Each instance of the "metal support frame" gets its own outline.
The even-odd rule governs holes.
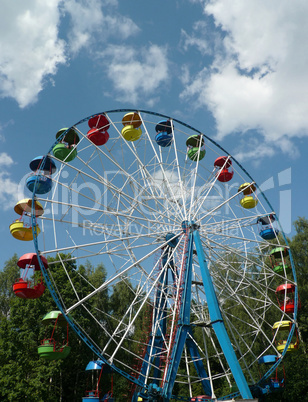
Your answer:
[[[149,391],[148,395],[149,399],[154,401],[157,399],[151,391],[153,387],[158,398],[162,398],[163,402],[168,402],[172,397],[172,392],[184,347],[186,345],[199,376],[202,380],[203,388],[207,395],[211,395],[212,391],[210,381],[206,380],[207,374],[200,357],[199,353],[192,340],[192,333],[190,320],[192,274],[193,246],[195,245],[204,287],[206,295],[209,313],[213,329],[216,335],[242,397],[247,400],[252,400],[252,395],[237,358],[228,335],[222,316],[212,280],[206,261],[199,233],[198,228],[193,222],[189,223],[184,222],[184,227],[189,228],[188,240],[188,244],[184,269],[184,276],[181,303],[174,343],[169,360],[167,364],[166,375],[162,389],[158,388],[158,384],[149,384]],[[150,363],[146,358],[145,367]],[[154,346],[158,347],[156,341]]]
[[[252,395],[237,358],[228,335],[225,327],[213,283],[207,265],[198,230],[195,228],[193,232],[193,236],[196,249],[202,277],[204,288],[206,292],[207,301],[209,313],[213,328],[232,373],[239,390],[239,391],[244,399],[253,399]]]

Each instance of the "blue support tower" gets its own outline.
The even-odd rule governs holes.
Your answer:
[[[197,226],[192,221],[191,223],[183,222],[183,229],[190,229],[185,272],[185,278],[183,288],[183,295],[177,331],[173,348],[162,393],[163,401],[169,401],[171,397],[174,384],[184,346],[186,342],[191,355],[195,354],[188,340],[187,335],[191,330],[190,323],[190,315],[191,293],[192,269],[193,243],[195,243],[197,254],[202,276],[203,283],[206,294],[210,318],[214,330],[238,387],[239,391],[244,399],[252,399],[252,395],[238,361],[225,327],[217,298],[211,277],[207,266]],[[211,389],[208,381],[203,383],[204,388],[207,393],[211,395]],[[202,364],[196,367],[199,374],[207,375]]]
[[[204,288],[206,292],[209,313],[213,328],[224,354],[232,373],[239,390],[239,391],[244,399],[253,399],[252,395],[245,378],[234,351],[225,327],[217,298],[211,277],[207,265],[199,233],[196,226],[193,232],[194,243],[195,244],[201,271]]]
[[[210,396],[212,392],[210,383],[207,379],[206,381],[207,375],[198,351],[190,337],[192,337],[192,332],[190,324],[191,292],[192,282],[192,268],[193,246],[193,233],[190,229],[188,236],[188,242],[184,270],[184,274],[182,299],[174,345],[172,351],[170,360],[168,366],[162,394],[165,401],[169,401],[171,397],[174,384],[180,361],[185,344],[186,344],[189,353],[200,378],[202,378],[202,384],[205,391]],[[189,230],[189,226],[187,222],[183,222],[183,230]]]

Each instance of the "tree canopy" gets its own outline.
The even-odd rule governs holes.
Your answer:
[[[45,314],[57,308],[48,290],[38,299],[30,300],[17,298],[12,291],[12,284],[19,278],[20,274],[17,262],[19,257],[15,254],[5,265],[0,272],[0,400],[11,401],[17,401],[27,399],[33,402],[76,401],[81,401],[87,387],[87,377],[84,370],[89,361],[97,358],[91,351],[71,330],[69,334],[69,343],[71,347],[71,352],[68,358],[63,360],[47,361],[40,358],[37,352],[38,345],[45,336],[45,329],[41,321]],[[307,352],[308,328],[308,220],[304,218],[298,218],[294,224],[296,233],[290,241],[290,245],[296,269],[301,308],[298,315],[300,342],[300,348],[298,352],[287,354],[283,364],[286,375],[286,385],[283,392],[267,396],[264,401],[308,401],[308,356]],[[92,307],[101,310],[120,318],[132,301],[131,283],[119,282],[110,293],[105,289]],[[67,267],[73,275],[81,275],[94,285],[99,286],[106,279],[106,272],[104,266],[100,264],[95,267],[88,261],[77,268],[74,262],[70,261]],[[115,385],[115,392],[121,400],[129,400],[130,384],[123,378],[116,376]],[[136,321],[135,335],[139,337],[144,336],[144,322],[141,317],[140,321]],[[106,393],[110,388],[111,374],[105,374],[101,385]],[[68,287],[61,290],[74,300],[73,290]],[[53,269],[55,275],[61,275],[61,270],[57,271],[56,263]],[[196,327],[195,336],[201,336]],[[91,323],[86,322],[82,324],[90,327]],[[84,289],[85,295],[90,289]]]

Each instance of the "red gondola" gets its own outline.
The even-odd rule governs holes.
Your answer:
[[[294,296],[295,298],[295,292],[296,288],[294,284],[289,284],[288,282],[287,284],[283,284],[277,287],[275,291],[279,306],[281,310],[287,313],[294,313],[295,303]],[[298,308],[300,308],[300,300],[298,300]]]
[[[221,156],[216,159],[214,163],[214,167],[218,170],[216,174],[217,176],[217,180],[221,182],[227,182],[231,180],[233,176],[234,172],[232,168],[232,162],[229,156]]]
[[[40,297],[44,293],[45,287],[43,280],[42,274],[39,263],[37,254],[33,253],[24,254],[18,261],[17,264],[21,269],[24,269],[23,275],[15,282],[13,286],[13,290],[16,296],[20,298],[27,299],[35,299]],[[48,263],[45,257],[40,257],[43,264],[46,269],[48,268]],[[40,271],[41,273],[40,277],[36,278],[35,272],[37,272]],[[33,270],[33,275],[29,280],[29,271]]]
[[[87,134],[88,139],[92,142],[97,146],[99,146],[103,145],[107,142],[109,138],[109,133],[107,132],[108,128],[109,130],[110,124],[106,116],[102,115],[97,115],[88,120],[88,124],[90,128],[90,129]]]

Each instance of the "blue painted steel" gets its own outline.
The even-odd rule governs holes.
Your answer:
[[[244,399],[253,399],[252,395],[240,366],[226,330],[222,317],[218,301],[205,258],[198,230],[195,227],[193,234],[195,244],[202,276],[204,288],[206,292],[209,313],[213,328],[217,337],[226,359],[228,363],[236,383],[241,394]]]
[[[205,379],[208,377],[208,376],[203,364],[197,347],[195,343],[191,338],[190,336],[187,336],[186,343],[189,353],[193,362],[198,375],[201,380],[201,383],[204,390],[207,395],[212,395],[212,391],[210,381]],[[192,334],[191,328],[188,334]]]
[[[144,386],[139,380],[127,373],[108,361],[100,352],[97,348],[95,344],[89,339],[76,323],[72,320],[70,316],[66,315],[61,302],[56,291],[55,290],[45,267],[40,258],[38,258],[39,264],[46,284],[58,308],[67,321],[71,327],[85,344],[106,364],[111,367],[113,371],[121,375],[129,381],[136,384],[138,386]],[[40,251],[38,247],[38,243],[37,238],[38,236],[36,222],[35,200],[36,202],[35,192],[33,192],[32,201],[31,219],[33,236],[35,248],[36,252],[39,257]],[[35,186],[38,184],[36,182]]]
[[[80,120],[75,125],[63,132],[59,138],[58,137],[50,148],[49,153],[51,153],[54,146],[62,141],[68,131],[77,126],[100,114],[108,114],[120,112],[122,113],[135,112],[135,109],[117,109],[96,113]],[[42,263],[39,258],[40,266],[44,276],[47,285],[59,309],[66,318],[64,310],[56,292],[55,291],[47,273]],[[73,329],[77,334],[91,349],[98,357],[102,358],[99,351],[79,328],[79,327],[68,319],[69,322]],[[200,131],[181,121],[173,118],[172,121],[178,123],[191,130],[201,135],[221,150],[223,154],[229,154],[222,146]],[[295,293],[295,303],[294,320],[286,345],[286,347],[282,354],[282,358],[285,354],[288,346],[290,342],[296,326],[297,309],[298,301],[298,292],[296,286]],[[34,240],[34,244],[36,252],[39,256],[40,251],[38,245],[37,236],[35,212],[33,207],[32,214],[32,229]],[[130,381],[138,385],[141,385],[137,379],[118,369],[114,366],[115,371],[122,375]],[[147,110],[139,109],[138,113],[144,113],[166,119],[170,119],[170,116],[164,115],[156,112],[152,112]],[[272,372],[276,369],[282,359],[280,357],[278,360],[264,376],[259,383],[270,376]],[[242,165],[233,157],[233,161],[247,176],[253,182],[254,180]],[[294,281],[296,284],[296,274],[293,260],[291,254],[290,257]],[[273,209],[265,194],[256,185],[261,194],[264,198],[272,211]],[[223,400],[238,396],[238,392],[218,399]],[[283,232],[280,225],[281,232],[286,245],[288,245],[288,241]],[[35,200],[35,191],[32,196],[32,200]],[[106,362],[109,366],[113,366],[110,363]],[[182,226],[184,230],[184,221]]]
[[[138,379],[140,383],[145,383],[146,374],[150,365],[154,363],[153,381],[153,385],[158,386],[160,374],[161,352],[163,348],[163,343],[166,336],[167,320],[167,308],[166,289],[168,285],[168,269],[163,269],[159,279],[155,299],[155,303],[153,315],[153,325],[158,322],[160,323],[155,334],[151,333],[143,361]],[[132,401],[137,402],[139,390],[137,390],[134,394]],[[164,259],[164,255],[167,251],[163,251],[162,263],[164,268],[168,258]],[[156,354],[158,356],[153,359],[153,358]],[[174,237],[173,234],[170,238]]]
[[[190,326],[190,316],[192,271],[193,242],[193,236],[191,232],[189,234],[184,271],[184,275],[182,299],[180,309],[178,325],[173,347],[171,354],[170,360],[168,364],[167,371],[162,393],[164,400],[168,401],[171,397],[174,384],[187,336]]]

